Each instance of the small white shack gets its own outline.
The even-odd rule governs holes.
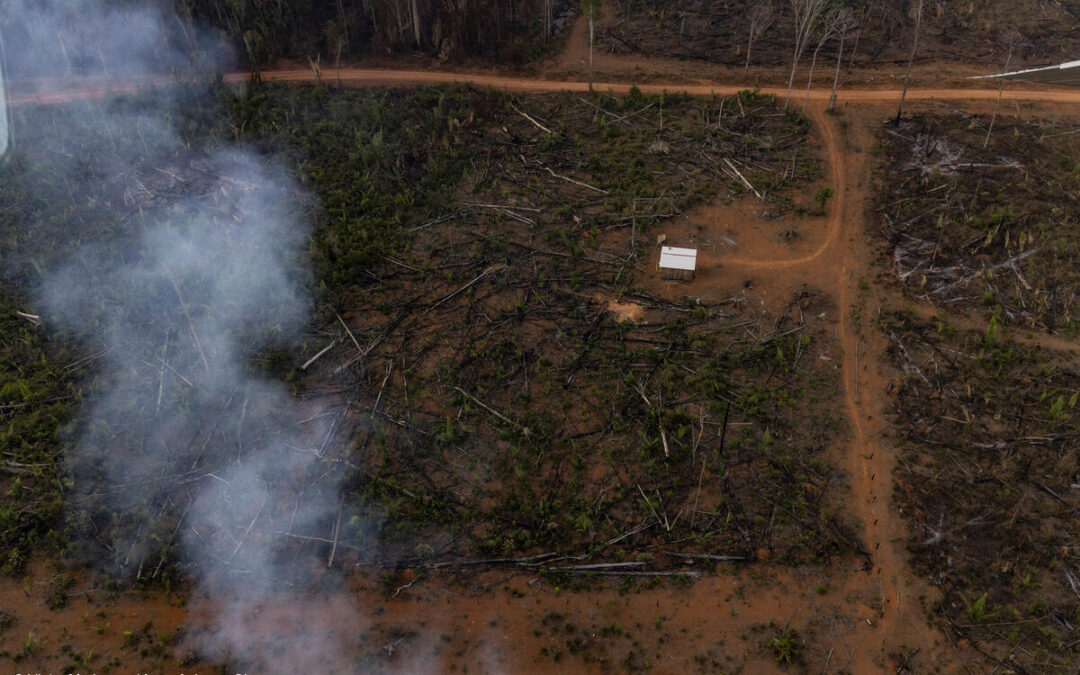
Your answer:
[[[662,246],[659,264],[659,274],[662,279],[685,281],[693,280],[696,267],[697,251],[694,249]]]

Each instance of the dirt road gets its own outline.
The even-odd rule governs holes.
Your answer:
[[[326,70],[321,75],[322,81],[350,87],[381,86],[385,87],[448,83],[467,83],[477,87],[519,92],[588,91],[589,83],[583,80],[559,80],[501,76],[479,73],[353,68]],[[12,105],[32,103],[49,104],[103,97],[115,93],[132,93],[142,88],[158,86],[175,81],[171,76],[141,77],[133,82],[58,80],[20,82],[9,98]],[[957,88],[953,89],[909,89],[906,101],[984,101],[996,99],[999,90],[990,88]],[[675,91],[696,95],[732,95],[753,85],[747,84],[652,82],[636,85],[644,93]],[[1080,103],[1080,89],[1072,90],[1025,88],[1003,91],[1003,101],[1047,101],[1065,103]],[[900,90],[893,88],[857,88],[838,91],[838,106],[853,103],[878,103],[899,100]],[[268,70],[260,73],[263,80],[293,83],[313,83],[320,80],[311,69],[298,70]],[[634,84],[625,81],[597,81],[592,86],[596,91],[627,93]],[[810,101],[820,102],[828,100],[832,90],[823,87],[811,90]],[[233,84],[248,81],[249,73],[233,73],[225,76],[225,81]],[[784,96],[787,89],[780,87],[761,87],[760,92]]]

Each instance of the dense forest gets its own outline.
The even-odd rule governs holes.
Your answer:
[[[283,0],[277,2],[201,0],[78,0],[63,3],[24,0],[5,6],[0,21],[6,68],[11,79],[99,76],[114,77],[163,72],[187,72],[194,65],[204,69],[261,68],[281,59],[325,65],[371,56],[418,55],[458,62],[480,59],[510,66],[524,66],[548,53],[558,35],[579,12],[579,4],[562,0],[482,0],[447,2],[432,0],[340,0],[335,3]]]
[[[400,51],[420,52],[454,60],[476,56],[496,57],[509,64],[519,64],[537,57],[565,20],[574,13],[576,3],[560,0],[339,0],[335,3],[314,3],[309,0],[262,2],[258,0],[174,0],[180,13],[221,28],[244,47],[246,59],[253,64],[264,64],[278,58],[315,57],[342,59],[369,54],[384,54]]]
[[[806,6],[814,9],[797,40],[794,19],[804,1],[736,0],[729,2],[618,0],[602,6],[599,0],[342,0],[318,4],[307,0],[161,0],[153,3],[130,0],[76,0],[67,4],[19,0],[0,17],[7,63],[15,78],[97,74],[113,76],[149,67],[155,72],[186,69],[194,61],[215,68],[261,68],[283,59],[317,67],[379,56],[419,56],[457,63],[476,61],[508,67],[527,67],[556,52],[572,21],[583,13],[595,12],[597,49],[615,53],[692,59],[735,66],[788,64],[795,46],[806,60],[845,61],[849,66],[900,63],[910,58],[1005,64],[1040,63],[1070,58],[1077,46],[1075,26],[1080,7],[1077,3],[971,3],[960,6],[904,0],[816,1]],[[918,33],[918,50],[910,50]]]

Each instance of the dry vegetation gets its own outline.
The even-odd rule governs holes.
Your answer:
[[[923,115],[887,131],[879,151],[885,153],[890,170],[882,174],[881,201],[877,209],[897,274],[910,293],[952,309],[978,309],[1002,323],[1076,335],[1080,280],[1076,267],[1080,216],[1080,136],[1069,121],[1019,120],[1012,114],[998,116],[988,140],[989,117],[955,113],[944,115]]]
[[[124,140],[99,125],[87,104],[20,112],[20,123],[35,125],[47,141],[14,159],[4,197],[3,238],[11,305],[26,307],[35,276],[48,275],[72,253],[71,228],[97,243],[95,255],[139,255],[123,243],[147,221],[184,219],[171,203],[201,204],[206,152],[228,138],[277,155],[320,200],[294,200],[317,222],[309,253],[316,272],[317,318],[304,344],[282,344],[271,327],[263,345],[251,345],[251,367],[293,384],[299,411],[318,401],[331,424],[313,471],[348,475],[340,515],[308,531],[281,531],[276,545],[376,565],[440,565],[449,557],[577,573],[641,574],[718,559],[818,562],[861,548],[838,511],[839,475],[825,457],[840,435],[834,350],[820,315],[835,313],[826,297],[806,288],[777,316],[765,316],[734,297],[717,302],[651,295],[642,289],[642,254],[664,219],[704,200],[741,194],[740,172],[782,210],[803,199],[790,188],[820,176],[807,120],[752,92],[710,101],[679,96],[513,96],[458,87],[382,92],[253,86],[243,94],[196,87],[177,93],[184,103],[171,121],[185,143],[165,156],[141,156],[139,135]],[[117,409],[109,424],[66,428],[64,441],[81,437],[86,450],[66,467],[74,482],[57,482],[61,454],[55,426],[84,398],[93,402],[111,387],[97,360],[107,346],[63,334],[53,348],[32,346],[35,361],[5,378],[1,411],[18,443],[5,458],[10,572],[20,571],[23,551],[44,540],[76,559],[107,558],[115,574],[171,578],[188,568],[175,540],[191,504],[190,486],[228,464],[232,447],[250,442],[231,421],[229,413],[272,434],[297,411],[245,410],[245,398],[225,392],[211,415],[179,397]],[[121,447],[136,461],[139,447],[163,444],[171,451],[120,484],[100,466]],[[13,355],[45,330],[12,318],[2,347]],[[315,475],[281,476],[281,503],[266,506],[285,520],[295,491]],[[159,363],[163,347],[158,335],[152,343],[122,345],[134,363]],[[155,114],[155,99],[137,98],[101,103],[134,116]],[[208,216],[229,223],[239,207],[225,188]],[[67,141],[57,132],[73,125],[82,132],[76,154],[53,152]],[[610,311],[612,301],[635,305],[643,318],[624,322]],[[87,307],[89,326],[120,298],[102,297],[100,310]],[[199,369],[170,350],[170,370]],[[183,421],[156,426],[144,439],[142,419]],[[274,324],[277,308],[269,308],[257,321]],[[154,366],[144,374],[156,384],[164,371]],[[32,384],[62,375],[47,391]],[[67,519],[59,519],[60,498],[67,497]],[[20,477],[33,461],[33,483]],[[305,261],[293,260],[298,280]]]
[[[919,59],[927,61],[955,61],[1005,64],[1010,41],[1016,44],[1011,64],[1057,62],[1073,58],[1080,43],[1075,30],[1080,12],[1080,3],[1038,0],[1010,2],[981,0],[968,2],[928,4],[929,26],[920,40]],[[616,0],[611,3],[613,10],[598,32],[598,41],[614,52],[659,57],[679,57],[743,67],[754,6],[764,4],[754,0],[714,3],[693,0]],[[877,1],[854,6],[854,18],[862,27],[844,47],[859,65],[898,63],[906,59],[910,44],[909,34],[913,25],[905,2]],[[794,37],[790,5],[787,1],[774,3],[771,25],[753,44],[751,65],[789,65]],[[835,60],[836,42],[832,42],[821,52]]]
[[[374,559],[421,563],[447,555],[476,554],[537,567],[548,560],[521,557],[556,552],[622,563],[621,572],[685,563],[685,558],[652,559],[656,544],[674,543],[673,551],[749,558],[774,557],[790,562],[817,560],[858,545],[831,511],[828,493],[838,476],[823,458],[840,424],[830,403],[838,384],[818,356],[833,354],[817,317],[829,304],[811,290],[792,300],[784,316],[764,317],[731,301],[669,300],[647,294],[634,280],[645,273],[638,258],[663,219],[721,190],[739,194],[742,185],[721,170],[726,157],[771,195],[818,172],[811,152],[791,163],[806,141],[806,121],[777,111],[772,100],[745,93],[736,98],[703,101],[679,97],[477,97],[475,120],[456,132],[472,152],[455,206],[434,219],[414,225],[409,250],[370,269],[376,280],[342,302],[364,357],[357,360],[351,344],[326,369],[354,360],[361,378],[354,407],[362,413],[353,488],[376,513],[388,513]],[[609,309],[613,300],[639,306],[642,321],[621,321]],[[831,411],[815,419],[813,409]]]
[[[901,313],[886,315],[879,324],[891,342],[890,357],[903,375],[893,391],[894,436],[898,445],[897,500],[913,531],[909,546],[915,568],[945,593],[936,611],[953,637],[965,639],[994,662],[1019,672],[1048,672],[1074,663],[1080,636],[1080,557],[1076,549],[1079,466],[1074,442],[1078,433],[1076,405],[1080,390],[1080,374],[1068,356],[1022,345],[1008,339],[991,325],[989,332],[957,331],[944,316],[925,321]]]
[[[1080,380],[1072,352],[1060,353],[1039,344],[1043,341],[1060,349],[1067,341],[1039,336],[1060,331],[1075,338],[1078,280],[1075,265],[1080,144],[1069,122],[998,116],[990,134],[990,117],[958,113],[918,115],[897,127],[885,127],[877,152],[887,158],[879,179],[878,217],[884,239],[883,258],[890,269],[889,280],[916,301],[933,303],[939,313],[925,320],[905,311],[887,314],[879,321],[900,379],[890,385],[893,434],[898,447],[897,500],[913,532],[908,546],[915,568],[945,593],[936,610],[950,638],[969,642],[992,664],[1018,672],[1048,672],[1073,666],[1080,641],[1080,572],[1077,568],[1077,488],[1080,478],[1075,448]],[[972,311],[979,317],[973,330],[964,317]]]

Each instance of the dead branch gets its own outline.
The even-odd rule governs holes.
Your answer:
[[[335,541],[322,537],[301,535],[285,531],[273,531],[272,534],[301,541],[309,541],[323,543],[332,545]],[[361,547],[345,543],[346,542],[338,542],[339,547],[346,548],[357,551],[363,550]]]
[[[1080,579],[1070,571],[1066,569],[1065,573],[1065,577],[1071,589],[1078,598],[1080,598]]]
[[[328,559],[327,567],[332,568],[338,544],[340,525],[344,502],[344,495],[342,495],[337,511],[333,533],[333,544]]]
[[[598,188],[583,182],[557,173],[547,166],[542,167],[549,172],[552,176],[603,194],[608,195],[609,191]]]
[[[16,311],[16,315],[28,321],[36,326],[41,326],[41,321],[40,316],[26,313],[20,311]]]
[[[399,595],[401,591],[409,588],[416,584],[420,579],[418,576],[408,583],[398,587],[395,591],[391,598],[391,599],[395,598]]]
[[[454,389],[474,402],[485,410],[512,427],[517,427],[517,424],[497,411],[491,408],[475,397],[459,387],[454,386],[453,389]]]
[[[419,316],[424,316],[454,297],[463,292],[477,283],[490,273],[504,269],[507,265],[494,265],[486,269],[479,275],[469,282],[456,290],[437,301]]]
[[[264,495],[263,499],[257,511],[236,545],[230,557],[231,558],[235,557],[261,514],[268,498],[268,495]]]
[[[608,576],[643,577],[683,577],[695,579],[700,578],[700,573],[692,570],[684,571],[634,571],[612,570],[603,570],[599,571],[569,571],[568,574],[576,575],[581,574],[590,574]]]
[[[723,160],[727,165],[735,174],[744,185],[748,189],[760,200],[763,200],[763,197],[734,165],[729,159],[723,157]]]
[[[410,566],[426,569],[464,568],[473,567],[479,567],[499,565],[515,565],[529,567],[535,567],[549,562],[553,559],[562,560],[581,559],[583,558],[559,557],[554,551],[542,554],[518,558],[498,558],[475,560],[456,560],[434,563],[421,564]],[[400,561],[383,565],[391,567],[401,566]]]
[[[208,372],[210,369],[204,351],[190,315],[185,301],[175,278],[168,266],[165,266],[165,270],[172,284],[179,301],[182,310],[188,323],[191,334],[205,368]]]
[[[591,564],[549,567],[549,571],[572,572],[589,572],[601,570],[608,570],[643,569],[646,563],[643,561],[635,561],[631,562],[599,563]]]
[[[642,385],[638,382],[637,390],[645,402],[647,407],[657,415],[658,425],[660,431],[665,457],[670,457],[669,447],[664,428],[662,422],[660,409],[654,407],[652,403],[646,394]]]
[[[533,207],[528,207],[513,205],[502,205],[482,203],[464,202],[461,204],[464,206],[476,208],[485,208],[499,210],[504,210],[525,211],[537,213],[542,212],[542,209]]]
[[[999,263],[984,270],[981,270],[955,282],[938,288],[931,292],[935,295],[941,295],[957,287],[963,286],[971,282],[979,276],[989,272],[993,272],[1005,267],[1013,265],[1017,262],[1037,253],[1039,249],[1029,249],[1001,263]]]
[[[1038,487],[1051,496],[1060,502],[1067,505],[1068,501],[1048,486],[1038,481],[1033,480],[1032,482]]]
[[[343,341],[344,337],[339,336],[333,340],[325,347],[301,365],[300,369],[304,371],[316,361]]]
[[[407,229],[406,232],[411,233],[446,221],[455,218],[460,212],[454,212],[441,216],[436,219]]]
[[[485,208],[497,211],[513,219],[525,224],[536,225],[536,221],[514,212],[517,210],[525,210],[539,212],[539,209],[527,209],[522,207],[502,206],[490,204],[483,204],[463,203],[464,206],[476,208]]]
[[[43,470],[47,468],[45,464],[25,464],[11,461],[0,464],[0,472],[16,475],[25,476],[34,476],[37,470]]]
[[[512,109],[542,131],[553,136],[553,132],[534,118],[512,104],[510,105]]]
[[[592,107],[596,110],[605,114],[613,118],[616,123],[621,122],[634,129],[634,126],[627,121],[627,118],[633,116],[637,116],[651,108],[654,104],[650,103],[639,110],[631,112],[621,116],[596,105],[580,97],[575,97],[580,101]]]
[[[904,345],[896,334],[890,331],[889,336],[890,340],[896,345],[904,362],[902,369],[906,372],[914,372],[929,386],[933,386],[917,366]]]
[[[664,551],[666,556],[682,559],[697,560],[704,560],[724,562],[739,561],[744,561],[748,558],[744,556],[725,555],[703,554],[687,554]]]
[[[355,336],[339,315],[335,311],[335,315],[339,322],[345,330],[356,348],[360,358],[366,357],[366,353],[361,347]]]
[[[630,530],[622,534],[617,536],[606,542],[605,547],[613,545],[648,528],[652,527],[652,524],[646,520],[641,523]]]

